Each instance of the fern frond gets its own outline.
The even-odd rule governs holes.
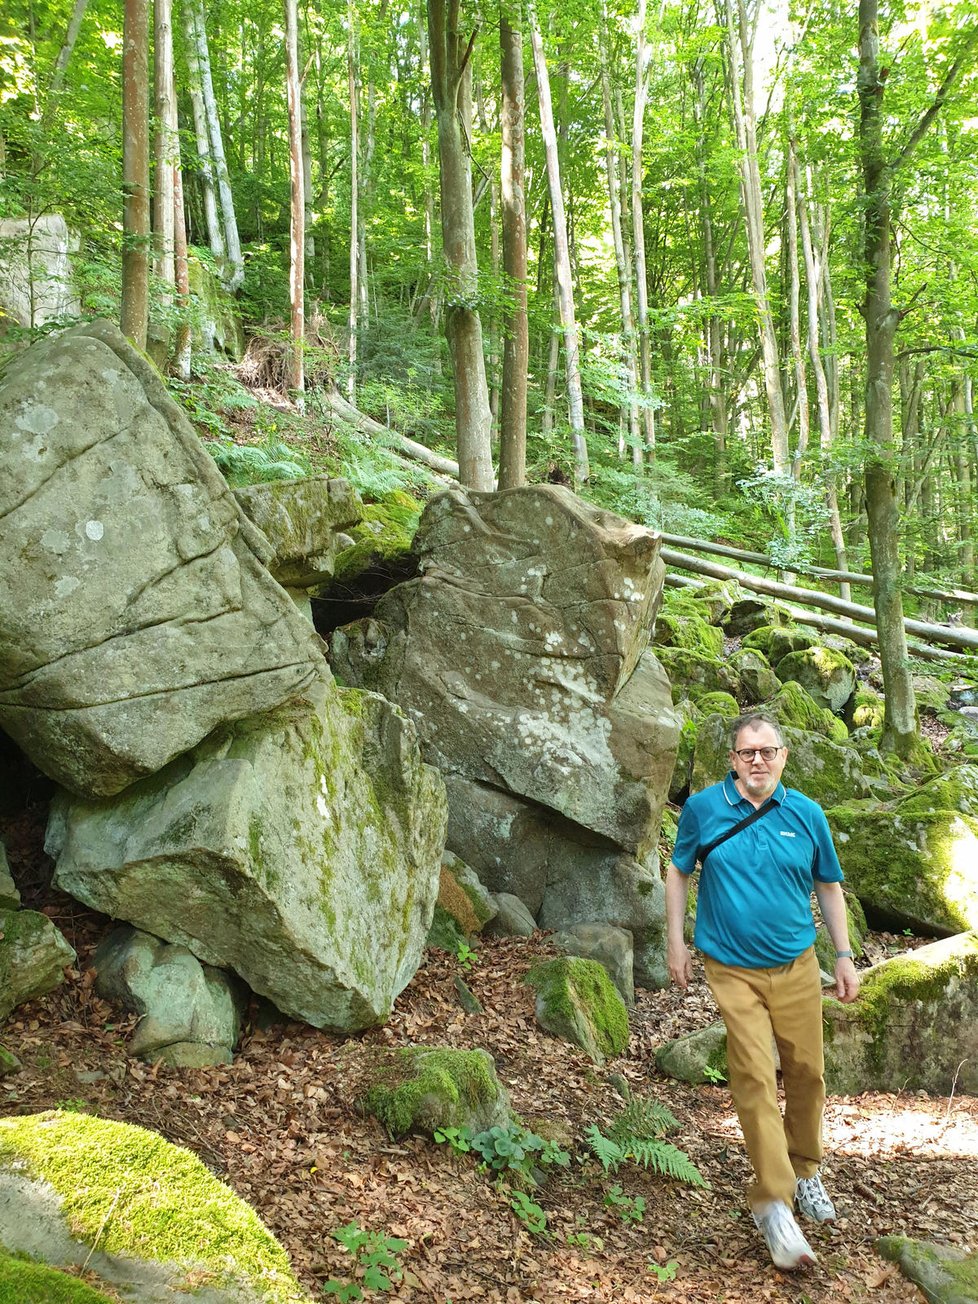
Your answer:
[[[634,1095],[615,1119],[609,1130],[609,1135],[620,1143],[629,1137],[652,1139],[660,1139],[672,1132],[679,1130],[679,1122],[669,1109],[654,1099]]]
[[[604,1135],[595,1124],[591,1124],[586,1130],[585,1135],[589,1146],[601,1163],[605,1173],[616,1171],[627,1155],[617,1143]]]
[[[626,1150],[627,1157],[664,1177],[698,1187],[708,1188],[708,1184],[685,1152],[662,1140],[634,1138]]]

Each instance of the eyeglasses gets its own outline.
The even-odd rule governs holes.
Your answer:
[[[752,761],[756,754],[760,756],[765,762],[769,762],[773,760],[781,749],[780,747],[767,746],[758,748],[735,749],[735,754],[746,762]]]

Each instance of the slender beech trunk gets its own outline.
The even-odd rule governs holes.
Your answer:
[[[501,162],[502,254],[506,283],[503,319],[503,353],[500,420],[499,489],[513,488],[525,484],[529,342],[527,307],[527,252],[524,180],[525,156],[525,96],[522,31],[503,0],[500,10],[500,42],[502,95],[501,118],[502,156]]]
[[[49,96],[54,97],[59,93],[63,85],[66,69],[78,37],[89,0],[75,0],[73,9],[62,45],[55,64],[49,88]]]
[[[174,233],[174,261],[176,300],[180,314],[175,339],[173,369],[175,375],[185,381],[190,380],[192,356],[192,329],[189,315],[190,299],[188,252],[179,133],[175,137],[176,152],[173,164]],[[174,103],[176,103],[175,86],[171,91]]]
[[[798,172],[794,141],[789,139],[786,166],[786,210],[789,295],[789,328],[791,352],[794,370],[798,435],[795,452],[792,462],[792,473],[796,481],[800,481],[802,466],[809,440],[810,418],[806,369],[801,340],[799,252],[798,243],[798,197],[797,186]]]
[[[193,13],[187,0],[182,0],[181,6],[188,70],[188,83],[193,118],[205,223],[207,230],[208,247],[219,264],[223,264],[226,254],[223,230],[219,215],[214,171],[202,85],[202,77],[198,55]]]
[[[631,139],[631,199],[633,248],[635,268],[636,302],[641,392],[642,396],[641,419],[645,445],[651,459],[655,454],[655,418],[651,398],[651,344],[648,315],[649,311],[643,197],[644,163],[643,157],[645,112],[647,100],[651,53],[646,34],[646,0],[638,0],[636,23],[637,34],[635,87]]]
[[[139,348],[145,350],[147,340],[150,251],[149,121],[148,55],[149,41],[149,0],[125,0],[123,45],[123,238],[120,324],[122,332]]]
[[[355,4],[350,0],[348,11],[349,40],[348,47],[348,83],[350,110],[350,203],[348,361],[347,397],[351,403],[355,403],[358,359],[358,343],[360,316],[359,274],[360,270],[359,247],[360,220],[359,215],[359,194],[360,190],[359,167],[360,150],[359,133],[359,53]]]
[[[527,10],[537,83],[542,133],[544,142],[550,200],[553,217],[556,277],[560,319],[564,342],[565,368],[571,437],[574,459],[575,483],[580,484],[587,480],[590,474],[585,434],[583,400],[580,371],[579,336],[575,312],[566,219],[560,175],[555,128],[548,71],[539,27],[533,5],[529,2]]]
[[[731,105],[739,154],[739,167],[754,298],[757,312],[763,374],[771,432],[772,455],[775,472],[786,473],[789,468],[789,453],[787,423],[781,386],[779,350],[768,293],[765,259],[764,211],[759,169],[755,122],[753,75],[753,42],[748,36],[747,23],[742,0],[725,0],[727,48]]]
[[[304,388],[304,353],[305,330],[304,297],[304,222],[305,210],[302,155],[300,95],[301,91],[298,52],[298,20],[296,0],[284,0],[285,18],[286,76],[289,135],[291,217],[290,224],[290,274],[291,340],[289,378],[290,388],[298,393],[301,407]]]
[[[453,364],[459,473],[463,485],[478,490],[492,490],[494,482],[491,454],[491,423],[484,361],[482,325],[478,309],[478,271],[475,240],[470,153],[468,147],[471,119],[471,55],[477,31],[467,39],[460,32],[459,0],[427,0],[428,29],[432,87],[438,134],[441,187],[441,211],[443,250],[448,272],[448,282],[445,329]]]
[[[191,11],[192,30],[196,49],[196,59],[200,74],[201,92],[208,133],[210,156],[213,162],[228,268],[227,284],[231,291],[237,290],[243,282],[244,266],[226,160],[216,98],[214,93],[203,0],[185,0]]]
[[[174,242],[174,223],[175,205],[173,188],[175,151],[178,145],[176,104],[173,93],[174,75],[171,0],[154,0],[154,78],[156,135],[155,140],[155,177],[153,219],[154,253],[154,273],[166,287],[175,287]],[[173,301],[167,289],[168,301]]]
[[[603,34],[599,41],[601,64],[601,78],[606,140],[605,159],[622,328],[622,357],[628,394],[621,413],[623,418],[627,407],[629,444],[634,465],[640,466],[643,462],[638,397],[639,389],[635,323],[632,309],[631,270],[626,253],[622,220],[621,187],[618,152],[619,144],[614,115],[606,38]],[[607,6],[603,9],[605,29],[607,27]]]

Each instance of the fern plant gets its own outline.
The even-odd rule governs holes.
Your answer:
[[[679,1128],[678,1121],[668,1108],[649,1098],[632,1097],[604,1133],[593,1123],[587,1128],[585,1134],[589,1147],[601,1163],[605,1173],[614,1173],[625,1163],[632,1162],[667,1178],[702,1188],[710,1186],[685,1152],[662,1138]]]
[[[277,440],[269,440],[263,445],[241,445],[229,443],[204,442],[204,446],[214,459],[230,485],[237,487],[252,483],[303,478],[311,472],[309,462],[302,453]]]

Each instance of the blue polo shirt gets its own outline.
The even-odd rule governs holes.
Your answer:
[[[711,852],[700,872],[694,942],[701,951],[722,963],[745,968],[777,967],[791,962],[811,946],[816,936],[810,899],[815,881],[840,882],[843,875],[824,813],[818,804],[798,791],[779,785],[769,800],[775,808]],[[690,796],[681,811],[672,862],[686,876],[695,870],[695,853],[755,810],[753,804],[739,795],[732,771],[724,780]]]

